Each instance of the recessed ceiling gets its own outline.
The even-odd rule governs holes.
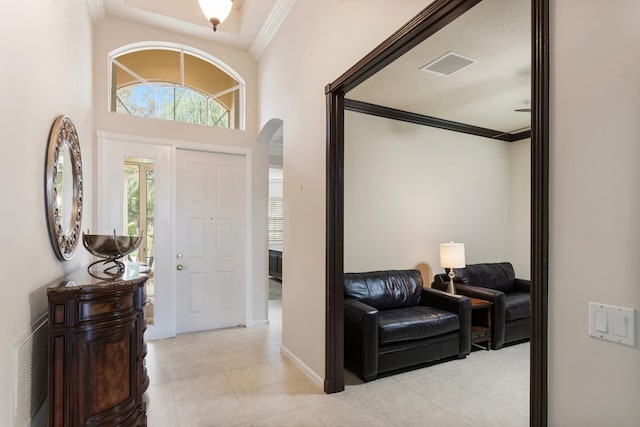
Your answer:
[[[245,50],[250,50],[255,57],[259,56],[297,0],[234,0],[232,10],[228,18],[218,26],[218,30],[214,33],[210,23],[202,13],[197,0],[89,0],[95,21],[105,16],[137,23]]]
[[[354,89],[346,94],[347,98],[392,108],[505,132],[512,132],[530,127],[530,113],[513,111],[530,100],[531,87],[530,0],[483,0],[460,17]],[[424,64],[451,51],[479,60],[478,62],[447,77],[421,71]]]

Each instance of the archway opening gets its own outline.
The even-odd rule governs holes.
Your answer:
[[[268,203],[268,317],[271,326],[281,332],[282,328],[283,298],[283,281],[284,217],[284,181],[283,158],[283,123],[281,119],[274,118],[266,123],[259,135],[258,142],[267,143],[269,152],[268,178],[269,182]]]

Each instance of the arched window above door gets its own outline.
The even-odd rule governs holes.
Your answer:
[[[110,54],[110,111],[123,114],[177,121],[195,124],[234,129],[243,129],[244,113],[244,81],[236,72],[219,60],[201,51],[173,44],[147,45],[136,44],[123,47]]]

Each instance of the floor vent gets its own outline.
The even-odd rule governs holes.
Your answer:
[[[48,327],[47,317],[43,316],[34,326],[31,334],[18,343],[14,352],[14,426],[19,427],[30,426],[33,418],[40,408],[47,395]]]
[[[450,51],[420,68],[423,71],[433,73],[441,76],[448,77],[474,64],[479,61],[472,58],[461,55]]]

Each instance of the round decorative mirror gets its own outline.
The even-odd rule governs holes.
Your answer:
[[[45,177],[46,193],[47,215],[50,236],[54,250],[58,258],[62,260],[70,260],[76,252],[81,233],[83,189],[82,166],[79,141],[76,129],[70,118],[65,115],[61,115],[55,120],[50,133],[47,151],[46,173]]]

